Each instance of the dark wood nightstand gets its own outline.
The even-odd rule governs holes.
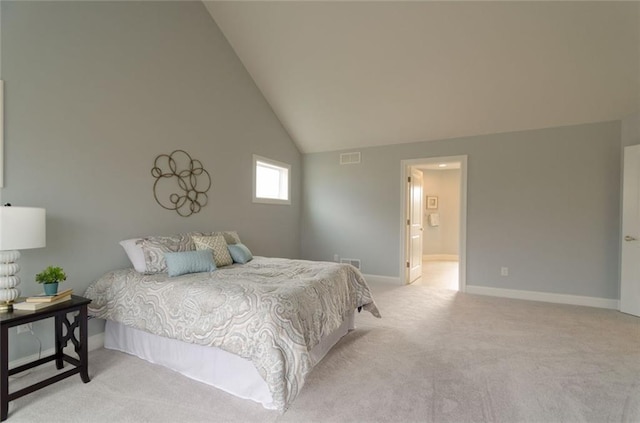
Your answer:
[[[78,373],[84,383],[88,383],[90,379],[88,374],[87,323],[87,306],[92,300],[73,295],[71,300],[35,311],[27,311],[15,310],[11,312],[0,314],[0,421],[7,420],[9,402],[73,375]],[[54,354],[17,367],[12,369],[8,369],[8,336],[9,328],[48,318],[55,317],[55,349]],[[12,393],[9,393],[9,376],[55,360],[57,370],[63,369],[63,360],[70,364],[74,367],[49,378]],[[79,360],[63,353],[63,349],[70,340],[73,344]],[[73,322],[69,322],[67,315],[74,312],[79,312],[74,318]],[[76,327],[79,331],[79,340],[75,334]],[[67,329],[63,335],[63,327]]]

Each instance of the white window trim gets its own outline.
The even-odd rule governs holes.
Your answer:
[[[261,156],[254,154],[252,164],[253,178],[252,176],[253,190],[252,189],[253,197],[253,202],[255,203],[270,204],[291,205],[291,165]],[[287,200],[267,198],[261,198],[256,196],[256,169],[258,161],[278,167],[287,169],[288,196]]]

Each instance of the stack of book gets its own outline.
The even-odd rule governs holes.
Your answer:
[[[41,309],[70,300],[73,292],[71,288],[58,293],[55,295],[45,295],[45,294],[29,297],[27,297],[24,301],[13,304],[13,310],[21,310],[32,311]]]

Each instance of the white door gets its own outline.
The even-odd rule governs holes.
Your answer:
[[[621,282],[620,311],[626,313],[640,316],[640,145],[625,147],[624,156],[623,201],[622,233],[621,248],[622,255],[621,266]]]
[[[422,276],[422,258],[423,236],[423,175],[421,171],[411,167],[411,176],[408,184],[409,188],[409,205],[408,209],[409,213],[408,219],[409,245],[408,263],[409,271],[409,284]]]

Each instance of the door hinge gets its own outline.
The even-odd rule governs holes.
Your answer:
[[[411,183],[411,177],[408,177],[408,183]]]
[[[407,225],[410,225],[410,219],[407,219]]]
[[[410,268],[410,263],[408,260],[406,263],[406,267],[409,268]]]

